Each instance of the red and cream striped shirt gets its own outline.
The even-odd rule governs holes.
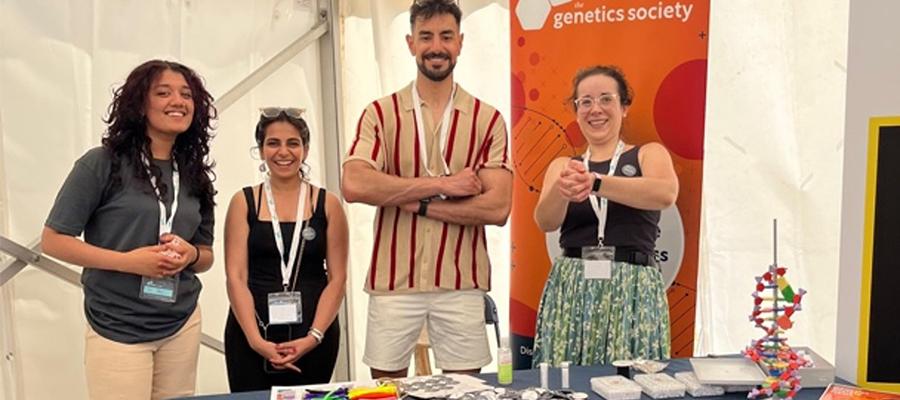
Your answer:
[[[379,294],[469,289],[490,290],[490,263],[487,250],[484,226],[464,226],[440,221],[403,211],[396,207],[378,207],[374,223],[374,244],[365,288],[368,293]],[[431,118],[424,118],[425,144],[419,142],[411,84],[399,91],[370,103],[358,121],[357,132],[344,161],[363,160],[380,172],[402,177],[416,177],[427,176],[420,154],[420,146],[426,146],[430,171],[443,172],[443,167],[434,155],[439,153],[440,121],[432,123]],[[476,170],[483,168],[510,168],[507,147],[507,131],[504,119],[496,109],[474,97],[457,85],[443,156],[452,174],[470,166]],[[431,116],[431,110],[422,102],[422,115]]]

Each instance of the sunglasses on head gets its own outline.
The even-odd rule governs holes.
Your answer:
[[[413,0],[412,4],[416,5],[420,5],[419,6],[429,3],[435,2],[435,0]],[[459,4],[459,0],[437,0],[438,3],[451,4]]]
[[[261,117],[270,118],[275,118],[282,114],[282,113],[291,118],[297,119],[301,119],[305,109],[292,107],[264,107],[259,109]]]

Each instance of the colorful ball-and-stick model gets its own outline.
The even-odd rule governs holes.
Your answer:
[[[762,338],[753,341],[742,353],[762,367],[767,375],[762,385],[752,390],[748,395],[749,400],[761,397],[791,400],[801,388],[798,369],[811,363],[806,355],[795,351],[788,346],[784,332],[792,326],[791,316],[797,311],[801,310],[801,300],[805,293],[803,289],[794,290],[785,277],[786,268],[777,265],[777,250],[775,260],[766,273],[756,279],[756,286],[752,296],[754,300],[753,312],[748,319],[766,332]]]

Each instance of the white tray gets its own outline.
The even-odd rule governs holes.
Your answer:
[[[766,376],[759,366],[750,360],[745,358],[738,358],[691,358],[690,361],[694,372],[699,382],[703,384],[712,385],[757,385],[762,383]]]

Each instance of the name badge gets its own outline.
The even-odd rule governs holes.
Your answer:
[[[146,277],[142,277],[141,287],[139,297],[142,299],[171,303],[175,303],[177,296],[178,284],[179,280],[176,276],[154,279]]]
[[[277,292],[268,294],[269,324],[273,325],[286,324],[296,324],[302,322],[302,302],[300,292]]]
[[[584,265],[584,279],[610,279],[612,272],[612,264],[614,260],[615,248],[612,246],[592,246],[592,247],[582,247],[582,258]]]

